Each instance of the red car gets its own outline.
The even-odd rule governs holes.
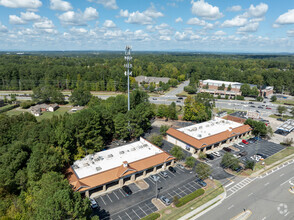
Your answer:
[[[266,107],[266,109],[272,109],[270,107]]]
[[[247,141],[244,139],[243,138],[242,142],[247,145],[249,144],[248,141]]]

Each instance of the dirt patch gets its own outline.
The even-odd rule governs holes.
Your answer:
[[[157,208],[158,210],[162,210],[163,209],[167,207],[159,200],[160,199],[155,198],[154,197],[151,201]]]
[[[143,180],[139,180],[134,183],[142,190],[148,189],[149,187],[149,185]]]
[[[165,125],[175,128],[175,129],[191,125],[195,124],[195,123],[179,120],[170,120],[166,121],[165,119],[156,119],[152,124],[152,126],[157,127],[161,127],[159,126]]]
[[[211,187],[216,188],[216,185],[213,180],[212,180],[208,178],[207,180],[206,178],[205,182],[207,183],[207,186],[205,188]]]
[[[241,150],[233,146],[228,147],[237,152],[238,152]]]

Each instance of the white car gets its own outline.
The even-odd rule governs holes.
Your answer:
[[[220,157],[222,155],[218,152],[213,152],[210,154],[217,156],[215,157]]]
[[[90,198],[89,201],[90,199],[91,205],[91,206],[93,209],[98,208],[98,205],[95,199]]]

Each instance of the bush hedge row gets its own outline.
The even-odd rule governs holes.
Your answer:
[[[140,219],[143,220],[155,220],[159,218],[160,216],[160,214],[156,212],[154,213],[152,213]]]
[[[190,201],[204,194],[205,190],[201,188],[202,189],[199,189],[193,192],[192,193],[185,196],[179,199],[179,201],[176,205],[176,207],[180,207],[184,205]]]
[[[17,104],[13,105],[9,105],[5,106],[0,109],[0,113],[3,113],[18,107],[20,106]]]

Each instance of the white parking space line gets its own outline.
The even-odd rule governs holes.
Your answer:
[[[182,186],[185,187],[188,191],[193,192],[193,191],[184,185]]]
[[[125,197],[126,197],[122,191],[121,190],[120,188],[119,191],[120,193],[121,191],[121,194]]]
[[[107,193],[107,195],[108,197],[112,204],[112,202],[113,202],[109,196]]]
[[[141,209],[142,212],[146,215],[148,214],[139,206],[138,205],[139,209]]]
[[[177,193],[177,192],[173,190],[173,192],[177,195],[181,197],[181,195]]]
[[[119,198],[114,191],[113,193],[116,197],[119,201]]]
[[[248,196],[248,197],[254,194],[252,193],[251,192]]]
[[[149,179],[154,185],[155,183],[151,178],[150,176]]]
[[[173,197],[170,193],[167,193],[172,199]]]
[[[265,186],[269,185],[269,183],[268,181],[265,185],[264,183]]]
[[[122,219],[118,214],[117,216],[122,220]]]
[[[283,172],[280,176],[280,177],[284,176],[284,174]]]
[[[234,207],[234,205],[230,205],[232,206],[228,207],[228,210]]]
[[[137,215],[140,220],[142,218],[132,209],[133,212]]]
[[[98,198],[101,198],[102,202],[106,205],[105,201],[103,200],[102,196]]]
[[[151,209],[147,204],[146,202],[145,205],[146,205],[148,209],[152,211],[152,207]]]
[[[189,182],[190,187],[191,187],[195,190],[197,190],[197,188],[193,185],[190,183]]]
[[[281,186],[285,184],[294,178],[294,177],[291,177],[291,178],[279,185]]]
[[[169,171],[169,173],[173,175],[173,176],[177,176],[176,175]]]
[[[233,182],[232,182],[227,185],[225,185],[225,187],[229,187],[231,185],[235,183]]]
[[[127,214],[129,213],[125,212],[128,217],[132,220],[132,218]]]

